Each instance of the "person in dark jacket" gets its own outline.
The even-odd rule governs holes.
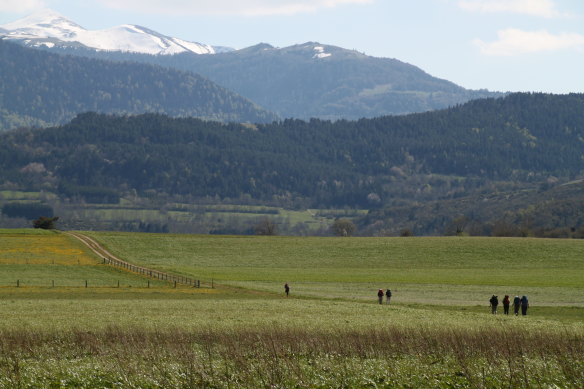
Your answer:
[[[290,288],[288,284],[286,282],[284,286],[286,297],[288,297],[289,296]]]
[[[513,301],[514,313],[516,317],[518,315],[521,304],[521,299],[518,297],[520,296],[515,296]]]
[[[507,315],[509,314],[510,300],[509,295],[505,295],[503,300],[504,314]]]
[[[497,313],[498,301],[498,296],[494,295],[493,295],[490,300],[489,300],[492,311],[492,314],[496,314]]]
[[[386,299],[386,304],[390,304],[390,300],[392,295],[392,293],[390,289],[387,289],[385,293]]]
[[[521,299],[521,308],[522,314],[523,316],[527,315],[527,310],[529,306],[529,304],[527,296],[523,295]]]
[[[383,299],[384,293],[382,289],[379,289],[377,294],[378,298],[379,304],[382,304],[383,303]]]

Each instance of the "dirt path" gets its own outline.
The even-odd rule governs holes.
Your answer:
[[[201,287],[201,281],[192,278],[168,273],[157,270],[135,265],[121,259],[112,254],[100,244],[92,238],[79,232],[63,231],[64,234],[74,237],[80,241],[101,258],[103,258],[104,264],[106,264],[125,269],[125,270],[151,278],[170,282],[175,284],[182,284],[197,287]]]
[[[63,233],[74,237],[79,240],[89,248],[97,255],[102,258],[113,259],[120,262],[126,262],[107,251],[106,249],[93,239],[87,236],[77,232],[63,231]]]

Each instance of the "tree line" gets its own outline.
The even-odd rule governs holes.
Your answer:
[[[388,202],[394,194],[391,186],[408,177],[431,174],[480,180],[538,181],[549,176],[576,177],[584,172],[584,95],[515,94],[504,98],[479,100],[445,110],[413,115],[334,122],[314,119],[307,121],[289,119],[269,124],[249,126],[232,123],[211,122],[190,118],[171,118],[164,115],[114,116],[92,113],[79,115],[67,125],[40,130],[31,129],[4,133],[0,139],[0,183],[12,182],[28,190],[51,185],[66,196],[76,192],[91,192],[90,188],[106,188],[120,193],[132,189],[141,194],[150,189],[162,193],[233,198],[245,194],[261,202],[276,196],[291,196],[306,199],[312,207],[367,207]]]
[[[359,227],[363,231],[380,221],[396,217],[423,220],[416,210],[423,209],[431,215],[443,215],[428,222],[424,229],[409,227],[411,231],[443,231],[454,212],[442,213],[440,208],[454,210],[462,198],[483,201],[486,193],[524,193],[524,189],[577,179],[584,173],[584,94],[558,95],[519,93],[502,98],[478,100],[435,112],[352,121],[302,120],[288,119],[268,124],[247,125],[206,121],[193,118],[173,118],[159,114],[127,116],[84,113],[65,125],[44,129],[21,129],[0,134],[0,187],[52,191],[64,198],[93,202],[116,203],[120,197],[131,193],[146,197],[214,198],[218,202],[241,198],[254,203],[309,208],[370,208],[370,220]],[[504,201],[498,201],[498,209],[507,211]],[[485,201],[481,208],[490,209]],[[558,212],[566,207],[557,205]]]

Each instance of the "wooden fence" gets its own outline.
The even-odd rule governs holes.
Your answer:
[[[199,288],[201,287],[201,281],[192,278],[176,275],[139,266],[117,259],[92,238],[78,232],[69,231],[64,233],[73,236],[89,247],[95,253],[103,258],[103,263],[121,268],[132,272],[158,280],[172,282],[176,288],[176,284],[181,284]],[[215,286],[212,280],[209,287],[213,288]]]
[[[129,263],[124,261],[118,260],[114,258],[104,257],[102,263],[122,268],[135,273],[159,280],[166,281],[176,284],[181,284],[188,285],[194,287],[200,288],[201,284],[200,280],[196,280],[191,278],[182,276],[174,275],[159,271],[150,269],[135,265]]]
[[[96,280],[94,279],[68,279],[66,280],[60,279],[56,281],[49,279],[44,280],[34,279],[33,280],[27,279],[18,279],[13,282],[7,282],[6,280],[0,284],[0,288],[9,287],[40,287],[44,288],[48,287],[85,288],[116,288],[125,287],[150,288],[151,286],[151,279],[146,279],[140,282],[138,279],[130,281],[126,280],[122,281],[113,279],[108,281],[103,279]],[[190,284],[194,287],[201,287],[198,279],[195,284]],[[177,288],[177,282],[174,282],[174,287]],[[160,282],[166,282],[166,278],[165,280]]]

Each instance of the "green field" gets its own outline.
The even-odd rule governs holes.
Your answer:
[[[30,287],[46,287],[50,286],[65,287],[85,287],[86,283],[92,286],[117,286],[119,281],[120,286],[147,286],[147,282],[144,278],[106,266],[88,249],[81,243],[65,235],[43,230],[0,230],[0,288],[19,286],[23,288]],[[152,280],[152,286],[165,286],[168,284]]]
[[[451,305],[486,305],[491,294],[529,295],[534,305],[584,307],[584,241],[510,238],[467,238],[451,237],[429,238],[326,238],[213,236],[132,234],[99,232],[89,234],[133,263],[236,286],[280,293],[284,282],[291,283],[295,295],[323,298],[339,298],[352,300],[373,301],[378,288],[389,288],[393,290],[396,303],[409,303]]]
[[[465,238],[309,238],[176,235],[87,232],[117,256],[140,265],[213,282],[214,288],[190,288],[158,283],[145,288],[145,278],[104,265],[72,237],[52,232],[0,230],[0,283],[35,273],[30,279],[71,279],[91,277],[104,283],[86,288],[73,285],[0,286],[0,388],[26,387],[117,388],[263,387],[494,388],[506,387],[579,388],[584,379],[584,242],[572,240]],[[527,317],[490,315],[487,300],[493,294],[529,294],[531,307]],[[376,289],[390,287],[395,292],[391,305],[378,305],[375,300]],[[291,298],[283,297],[283,282],[292,284]],[[106,285],[106,280],[123,280],[120,287]]]

